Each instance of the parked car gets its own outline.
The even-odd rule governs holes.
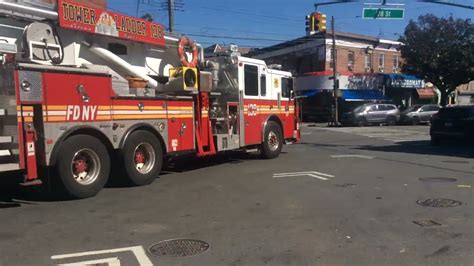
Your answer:
[[[434,145],[439,145],[442,140],[459,140],[464,141],[468,144],[474,144],[474,105],[470,106],[459,106],[442,108],[437,114],[432,116],[430,132],[431,138],[431,143]]]
[[[405,110],[401,112],[400,122],[404,124],[410,124],[417,125],[423,123],[429,123],[432,116],[438,112],[440,108],[438,105],[429,104],[427,105],[414,105],[409,107]]]
[[[379,124],[383,123],[389,125],[395,125],[399,121],[400,117],[400,113],[398,109],[395,105],[391,104],[365,104],[356,108],[351,112],[345,113],[342,118],[342,123],[345,125],[350,125],[365,126],[369,124]]]

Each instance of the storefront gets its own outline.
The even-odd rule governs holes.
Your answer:
[[[403,109],[415,104],[428,104],[437,102],[437,94],[434,88],[426,87],[424,81],[417,77],[412,75],[396,74],[380,74],[383,78],[382,88],[385,93],[386,98],[391,99],[393,103]]]
[[[331,116],[331,111],[335,102],[333,94],[333,82],[331,72],[313,72],[301,77],[296,78],[297,90],[297,94],[300,99],[300,104],[302,112],[302,117],[303,121],[320,122],[327,122]],[[351,111],[355,108],[366,103],[386,102],[387,100],[383,93],[380,79],[381,77],[375,74],[363,74],[343,73],[338,76],[340,94],[338,100],[339,114]]]

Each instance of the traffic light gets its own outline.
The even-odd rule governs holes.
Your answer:
[[[314,18],[314,25],[315,23],[314,30],[317,32],[326,32],[327,27],[326,26],[326,15],[322,13],[318,12],[314,13],[313,12]]]
[[[315,33],[315,29],[314,31],[315,25],[315,20],[313,14],[313,13],[309,15],[308,15],[305,17],[306,21],[306,31],[307,35],[311,35]]]
[[[305,17],[306,21],[306,31],[307,35],[312,35],[318,32],[326,32],[327,27],[326,26],[326,15],[322,13],[318,12],[314,12]]]

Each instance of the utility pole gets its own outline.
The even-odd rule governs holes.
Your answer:
[[[142,0],[137,0],[137,4],[136,17],[139,17],[140,3]]]
[[[339,116],[338,104],[338,100],[339,92],[338,94],[339,87],[338,89],[339,83],[337,77],[337,61],[336,48],[335,27],[335,20],[333,15],[331,18],[332,38],[332,51],[333,71],[333,96],[334,98],[335,118],[334,122],[337,127],[339,124],[339,120],[338,116]]]
[[[169,32],[173,32],[174,30],[174,0],[167,0],[168,2],[168,8],[169,26]]]

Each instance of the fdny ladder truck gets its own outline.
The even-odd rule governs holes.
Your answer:
[[[199,156],[210,156],[222,151],[242,149],[259,149],[263,158],[276,158],[285,142],[299,141],[299,129],[293,93],[293,81],[291,73],[269,68],[264,61],[242,57],[235,48],[205,61],[202,47],[186,37],[165,33],[163,25],[109,11],[104,8],[78,3],[72,0],[45,1],[23,0],[0,0],[0,170],[2,178],[7,178],[12,171],[21,171],[24,175],[23,186],[47,184],[74,198],[92,197],[102,189],[108,180],[111,167],[121,167],[132,185],[140,186],[150,184],[159,174],[165,158],[191,152]]]

